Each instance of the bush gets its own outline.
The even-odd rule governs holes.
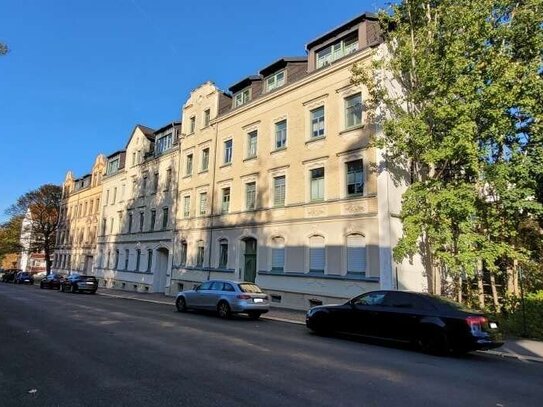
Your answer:
[[[543,290],[533,293],[528,293],[525,297],[526,336],[535,339],[543,340]],[[502,314],[497,315],[503,331],[506,335],[517,336],[524,336],[524,328],[522,302],[520,298],[507,298],[502,309]]]

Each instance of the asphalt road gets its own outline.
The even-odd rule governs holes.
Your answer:
[[[170,306],[93,295],[60,293],[35,287],[0,284],[0,406],[300,406],[540,406],[543,399],[543,364],[476,354],[461,358],[428,356],[411,350],[377,345],[348,339],[321,337],[309,334],[303,326],[267,320],[254,321],[241,317],[223,321],[212,315],[193,313],[179,314]]]

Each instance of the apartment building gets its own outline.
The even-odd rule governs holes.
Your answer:
[[[192,92],[182,111],[183,132],[181,142],[180,172],[175,251],[170,292],[188,288],[209,278],[229,278],[255,282],[271,294],[276,305],[304,309],[313,303],[343,300],[367,290],[398,288],[421,290],[424,277],[411,269],[409,264],[394,264],[391,249],[402,232],[398,217],[403,186],[393,182],[383,152],[370,145],[370,138],[379,136],[381,130],[367,119],[364,108],[368,90],[351,83],[351,68],[354,63],[370,64],[380,40],[378,23],[375,15],[363,14],[308,43],[304,57],[283,57],[231,86],[227,94],[208,82]]]
[[[96,276],[100,279],[101,286],[145,292],[165,292],[168,286],[172,260],[172,244],[177,185],[179,147],[178,143],[180,122],[172,122],[157,131],[141,125],[135,126],[124,149],[107,156],[107,166],[102,187],[100,225],[97,242],[97,259],[94,267]]]
[[[67,172],[63,186],[63,193],[60,211],[55,252],[52,269],[57,272],[68,274],[72,272],[91,274],[94,260],[97,230],[100,210],[100,202],[102,191],[102,177],[106,164],[106,157],[100,154],[96,158],[90,173],[76,179],[71,171]]]

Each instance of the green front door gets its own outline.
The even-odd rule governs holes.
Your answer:
[[[245,240],[244,267],[244,281],[255,282],[256,276],[256,251],[257,243],[255,239],[249,238]]]

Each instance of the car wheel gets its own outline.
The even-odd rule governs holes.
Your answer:
[[[449,346],[447,337],[445,333],[441,331],[436,329],[437,330],[427,330],[422,332],[419,336],[417,342],[420,350],[425,353],[436,355],[442,355],[446,354],[449,350]]]
[[[226,319],[230,318],[231,314],[231,310],[229,304],[225,301],[220,301],[217,307],[217,311],[220,318]]]
[[[247,313],[250,319],[254,320],[258,320],[262,314],[261,312],[257,311],[252,311]]]
[[[71,293],[75,294],[78,290],[77,289],[75,284],[71,286]]]
[[[176,308],[178,312],[186,312],[187,308],[186,305],[186,301],[184,297],[178,297],[176,301]]]

